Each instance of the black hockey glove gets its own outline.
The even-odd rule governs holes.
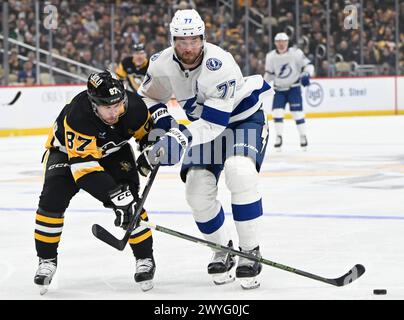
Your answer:
[[[112,203],[112,207],[115,212],[116,216],[114,223],[116,227],[121,227],[125,230],[127,229],[129,222],[131,218],[134,214],[136,210],[136,204],[137,198],[134,197],[130,190],[128,185],[122,185],[117,188],[109,192],[109,196]]]

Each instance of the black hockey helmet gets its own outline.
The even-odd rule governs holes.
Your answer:
[[[142,43],[137,43],[133,45],[133,48],[134,52],[140,52],[145,50],[145,45]]]
[[[120,80],[113,77],[109,71],[105,70],[105,71],[98,73],[93,73],[89,76],[87,84],[87,94],[89,99],[94,106],[101,105],[112,105],[117,103],[125,99],[125,108],[127,99],[125,89],[123,84]]]

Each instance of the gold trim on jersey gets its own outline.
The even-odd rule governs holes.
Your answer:
[[[120,63],[115,72],[120,79],[120,80],[124,80],[127,76],[128,75],[126,71],[125,71],[122,63]]]
[[[45,148],[49,149],[53,147],[54,145],[55,136],[56,126],[57,126],[56,121],[49,131],[48,137],[46,142],[45,144]]]
[[[71,170],[75,181],[79,180],[82,177],[87,174],[98,171],[104,171],[104,168],[100,166],[99,162],[97,161],[90,161],[86,162],[71,164]]]
[[[137,130],[133,133],[133,137],[137,140],[135,141],[139,141],[151,131],[151,124],[150,122],[151,116],[149,111],[147,111],[148,114],[145,123]]]

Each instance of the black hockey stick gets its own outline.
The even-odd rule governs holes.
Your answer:
[[[2,105],[6,106],[10,106],[16,103],[16,102],[20,97],[22,93],[21,91],[18,91],[14,98],[9,103],[5,103]]]
[[[108,244],[113,247],[121,251],[125,248],[133,230],[137,224],[139,219],[142,212],[143,206],[150,190],[159,168],[160,164],[157,164],[151,172],[147,182],[145,186],[141,197],[136,205],[136,210],[129,223],[124,236],[121,240],[117,238],[104,228],[97,224],[92,225],[92,232],[94,236]]]
[[[340,287],[349,284],[363,275],[365,271],[365,267],[361,264],[357,264],[345,274],[338,278],[332,279],[326,278],[307,272],[297,269],[278,263],[246,253],[212,242],[189,235],[148,222],[141,220],[140,225],[180,238],[184,239],[204,245],[205,245],[216,250],[223,251],[239,256],[255,261],[286,271],[290,272],[312,279],[327,283],[328,284]]]

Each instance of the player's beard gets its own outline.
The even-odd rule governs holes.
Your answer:
[[[188,66],[192,67],[200,61],[202,57],[203,53],[203,46],[202,46],[199,53],[195,54],[193,52],[189,53],[184,53],[181,57],[176,51],[177,56],[181,62],[183,64],[187,67]]]

